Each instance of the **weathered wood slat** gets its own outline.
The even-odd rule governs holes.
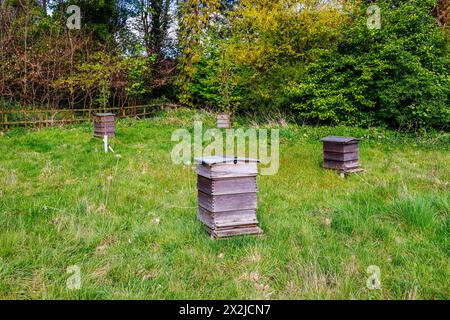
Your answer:
[[[257,209],[257,196],[256,192],[254,193],[236,194],[218,195],[214,196],[198,191],[198,202],[200,206],[211,212],[218,212],[231,211],[242,210]]]
[[[324,151],[324,158],[325,160],[338,161],[344,162],[349,161],[356,161],[360,158],[359,157],[358,151],[350,153],[346,153],[330,152]]]
[[[226,129],[231,128],[232,120],[231,122],[231,117],[229,114],[219,113],[217,116],[217,125],[219,129]]]
[[[257,192],[257,186],[256,177],[239,177],[235,178],[215,179],[209,179],[202,176],[199,176],[197,181],[198,189],[199,190],[207,194],[214,195],[237,194],[248,193],[252,193]]]
[[[224,212],[213,213],[199,206],[198,217],[200,221],[201,221],[211,229],[231,227],[240,226],[253,225],[257,225],[258,221],[256,215],[256,210],[243,210]]]
[[[103,117],[98,116],[94,116],[94,120],[98,122],[100,124],[114,123],[115,119],[113,116],[101,116]]]
[[[230,164],[218,164],[211,166],[204,164],[197,164],[197,174],[206,178],[211,179],[231,178],[236,177],[256,177],[258,173],[257,163],[246,163]]]
[[[95,128],[97,130],[106,130],[115,129],[115,125],[114,124],[112,125],[106,125],[102,124],[100,125],[96,125]]]
[[[341,170],[355,169],[360,167],[359,162],[357,161],[350,161],[344,162],[338,161],[324,160],[324,168],[330,169]]]
[[[207,230],[214,239],[227,238],[236,236],[251,235],[261,235],[263,234],[263,230],[257,226],[248,226],[244,227],[226,228],[217,229],[213,230],[206,227]]]
[[[221,113],[217,114],[217,120],[224,120],[229,121],[230,119],[230,115]]]
[[[324,143],[324,151],[327,152],[347,153],[351,153],[358,152],[358,144],[354,143],[355,144],[340,144]]]
[[[320,140],[325,143],[342,144],[349,144],[358,143],[359,141],[359,139],[351,137],[333,136],[329,136],[324,138]]]
[[[231,123],[227,122],[229,123],[218,123],[218,129],[230,129],[231,127]]]

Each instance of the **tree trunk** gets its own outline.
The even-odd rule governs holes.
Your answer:
[[[47,16],[47,0],[42,0],[42,7],[44,11],[45,16]],[[1,3],[1,0],[0,1]]]

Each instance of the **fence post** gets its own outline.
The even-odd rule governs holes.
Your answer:
[[[39,111],[39,129],[42,129],[43,125],[42,122],[43,120],[42,111]]]
[[[130,117],[145,119],[151,113],[152,107],[151,105],[143,105],[123,106],[116,108],[108,108],[92,109],[92,107],[80,109],[70,108],[72,109],[53,109],[45,108],[45,106],[38,107],[34,106],[32,109],[28,109],[13,108],[12,99],[11,102],[6,102],[5,98],[0,97],[0,129],[8,130],[17,126],[28,128],[29,127],[41,129],[45,127],[50,127],[61,122],[63,124],[76,123],[79,121],[92,121],[92,116],[93,112],[101,111],[106,112],[115,112],[119,118],[121,114],[123,118]],[[60,120],[55,116],[59,114],[62,118]],[[20,102],[19,107],[23,105]]]
[[[3,98],[1,99],[0,100],[1,110],[0,117],[0,121],[3,122],[4,108]],[[3,128],[4,126],[5,125],[0,126]]]
[[[4,123],[3,127],[6,129],[10,129],[8,127],[8,121],[6,107],[6,103],[4,99],[2,99],[2,106],[3,104],[2,110],[3,108],[2,120]]]

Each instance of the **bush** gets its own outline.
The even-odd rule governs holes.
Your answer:
[[[381,29],[368,29],[366,13],[368,5],[362,5],[350,24],[342,28],[342,35],[331,50],[323,50],[318,60],[309,66],[307,75],[302,82],[291,82],[286,91],[294,108],[300,118],[308,122],[321,122],[333,124],[360,125],[364,126],[384,124],[411,130],[431,127],[448,130],[450,125],[450,111],[449,104],[450,82],[448,75],[448,43],[444,30],[439,27],[430,13],[435,1],[406,1],[393,6],[388,0],[380,4],[382,21]]]

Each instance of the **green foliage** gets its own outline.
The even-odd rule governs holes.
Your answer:
[[[122,5],[122,0],[62,0],[54,1],[50,0],[50,6],[54,9],[57,14],[61,14],[65,17],[65,11],[69,5],[76,5],[80,7],[82,15],[82,28],[85,30],[93,33],[97,39],[103,42],[114,42],[114,33],[123,28],[127,18],[128,13],[125,6]]]
[[[144,96],[151,91],[150,90],[147,85],[149,81],[149,77],[151,74],[151,70],[150,66],[156,59],[156,55],[153,55],[147,58],[139,57],[130,57],[126,58],[124,62],[126,66],[126,72],[128,76],[128,83],[125,89],[128,96]]]
[[[367,125],[382,124],[412,130],[432,127],[448,129],[450,125],[450,110],[449,105],[450,81],[448,75],[448,43],[444,32],[436,24],[430,13],[430,3],[418,2],[404,2],[392,8],[387,0],[381,4],[382,29],[371,30],[367,28],[366,6],[362,6],[357,12],[351,24],[342,28],[342,34],[333,49],[324,51],[318,60],[310,65],[308,75],[300,82],[290,83],[286,91],[301,119],[311,122],[322,122],[336,124]]]
[[[135,98],[147,95],[152,90],[149,86],[151,74],[151,65],[156,59],[155,55],[148,57],[135,56],[133,57],[118,57],[113,54],[109,54],[101,52],[96,52],[90,56],[88,61],[80,64],[73,73],[55,81],[55,86],[69,90],[71,96],[78,96],[84,93],[90,100],[90,104],[94,106],[106,107],[110,100],[113,86],[117,90],[124,90],[127,98]]]
[[[214,36],[209,34],[208,41],[203,41],[202,52],[204,53],[199,63],[195,64],[196,82],[191,90],[198,102],[207,105],[219,104],[220,107],[225,104],[243,111],[276,113],[286,107],[286,96],[283,89],[289,81],[298,80],[308,63],[315,55],[317,48],[327,48],[335,36],[336,26],[346,20],[335,7],[328,5],[323,7],[308,1],[301,1],[306,10],[299,10],[298,6],[290,1],[243,0],[235,8],[217,12],[217,23],[211,28],[210,33],[218,35]],[[225,31],[217,31],[216,24],[220,24]],[[225,102],[227,95],[231,98],[231,102]],[[213,74],[221,79],[212,79]],[[230,79],[224,81],[224,75]],[[206,74],[210,79],[203,79]]]
[[[222,104],[223,100],[220,92],[221,88],[221,84],[219,62],[219,57],[210,55],[206,58],[202,58],[197,65],[197,72],[195,73],[195,77],[190,90],[196,98],[197,103],[209,107],[213,107]]]
[[[446,30],[438,26],[431,12],[436,1],[357,1],[347,2],[341,10],[336,10],[336,1],[324,6],[312,1],[301,1],[302,9],[288,1],[243,0],[234,8],[217,12],[219,24],[230,32],[217,32],[216,24],[204,25],[207,36],[188,49],[198,53],[185,70],[189,71],[191,79],[183,82],[184,89],[195,103],[207,106],[237,105],[240,111],[275,114],[284,111],[296,113],[298,120],[309,123],[341,124],[367,126],[382,125],[409,130],[433,128],[448,130],[450,122],[449,96],[450,92],[448,42]],[[371,13],[367,8],[375,4],[381,8],[381,29],[371,29],[368,25]],[[225,80],[224,75],[231,75],[230,81]],[[230,103],[227,97],[231,97],[234,102]]]
[[[178,60],[178,64],[179,74],[175,83],[178,90],[178,97],[180,102],[185,105],[193,105],[192,85],[197,69],[197,65],[200,61],[202,56],[201,49],[202,34],[209,25],[211,19],[210,16],[216,9],[218,5],[218,0],[189,0],[185,1],[180,1],[178,9],[179,13],[178,46],[180,53]]]
[[[25,1],[9,0],[1,3],[0,41],[0,98],[11,98],[24,107],[30,105],[49,108],[63,108],[68,106],[72,108],[103,107],[107,105],[120,106],[138,103],[159,97],[170,91],[172,74],[175,68],[173,58],[168,58],[162,55],[156,61],[154,53],[145,46],[140,30],[140,20],[135,21],[140,8],[135,1],[119,0],[73,0]],[[81,7],[81,30],[67,30],[66,19],[70,16],[66,11],[72,3]],[[164,43],[168,26],[167,22],[154,25],[152,31],[159,33],[159,51],[167,49]],[[166,9],[171,0],[164,0]],[[157,4],[149,0],[148,4]]]
[[[211,107],[227,113],[232,114],[238,108],[242,94],[242,89],[238,75],[239,71],[232,62],[226,48],[226,41],[218,39],[213,35],[210,35],[208,44],[203,46],[203,54],[200,60],[196,65],[196,72],[191,86],[191,90],[195,98],[196,104]]]
[[[25,1],[9,0],[3,3],[0,46],[1,97],[12,97],[23,105],[86,106],[124,105],[163,96],[177,96],[182,105],[206,107],[228,112],[246,112],[273,117],[282,114],[295,115],[300,122],[368,126],[379,125],[411,130],[450,129],[450,88],[447,20],[443,15],[445,11],[445,1],[439,0],[440,6],[436,6],[437,0],[354,0],[350,1],[282,0],[100,0]],[[69,4],[79,4],[82,14],[82,31],[70,31],[65,28],[66,9]],[[381,29],[369,30],[367,9],[374,4],[381,8]],[[44,10],[42,3],[47,3],[52,10]],[[178,38],[172,40],[175,28]]]

